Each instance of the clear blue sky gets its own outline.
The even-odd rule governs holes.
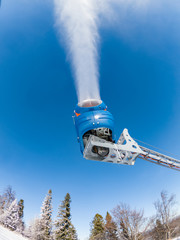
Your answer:
[[[175,193],[180,204],[180,193],[179,189],[180,173],[139,160],[138,159],[134,167],[88,161],[83,158],[80,152],[72,119],[73,111],[77,101],[70,65],[64,49],[59,43],[54,23],[53,8],[52,1],[48,0],[23,1],[2,0],[2,5],[0,11],[0,192],[8,185],[12,185],[17,194],[17,198],[23,198],[25,202],[25,218],[27,222],[35,216],[39,214],[41,205],[47,191],[51,188],[53,192],[53,205],[55,217],[60,202],[68,191],[72,196],[72,219],[81,240],[89,234],[89,223],[97,212],[104,215],[120,202],[125,202],[136,208],[144,208],[146,216],[153,213],[153,203],[159,196],[160,191],[164,189],[171,193]],[[114,116],[115,120],[117,136],[122,132],[123,128],[128,128],[131,136],[180,156],[180,74],[179,70],[180,58],[180,21],[179,17],[180,9],[178,1],[159,0],[157,4],[145,13],[135,13],[132,9],[126,10],[127,15],[104,28],[100,29],[101,40],[100,57],[100,80],[101,96]],[[120,14],[124,11],[120,9]]]

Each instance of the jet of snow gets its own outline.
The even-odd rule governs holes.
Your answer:
[[[56,21],[58,28],[65,39],[65,41],[71,61],[76,82],[76,86],[78,98],[79,103],[80,102],[86,99],[100,99],[99,87],[98,80],[98,57],[97,53],[98,41],[99,37],[98,32],[97,22],[98,18],[96,9],[95,5],[95,1],[91,0],[54,0],[55,3]]]
[[[88,99],[100,99],[99,83],[98,58],[98,50],[99,36],[98,29],[101,18],[101,24],[105,19],[108,20],[113,21],[115,11],[116,7],[123,8],[129,7],[138,9],[145,5],[150,0],[54,0],[55,7],[56,25],[58,29],[60,36],[60,42],[63,39],[68,52],[68,56],[70,59],[72,65],[76,88],[79,102]]]

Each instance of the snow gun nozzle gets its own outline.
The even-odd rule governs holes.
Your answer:
[[[83,101],[79,103],[78,102],[78,106],[84,108],[94,107],[100,105],[102,102],[102,100],[96,99],[88,99]]]

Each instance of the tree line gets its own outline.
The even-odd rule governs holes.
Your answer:
[[[39,217],[32,220],[30,225],[26,227],[23,220],[24,212],[24,200],[20,198],[19,202],[15,197],[15,192],[13,191],[11,186],[8,186],[0,197],[0,224],[5,227],[11,230],[11,231],[15,231],[32,240],[58,240],[62,239],[67,240],[78,240],[77,234],[76,230],[71,221],[71,215],[70,208],[71,198],[69,193],[67,193],[64,199],[60,204],[57,217],[55,221],[52,220],[52,192],[53,191],[49,190],[42,204],[41,213]]]
[[[145,240],[169,240],[176,237],[180,236],[180,216],[177,216],[177,213],[174,207],[175,207],[176,203],[175,199],[175,195],[169,195],[166,191],[162,191],[159,198],[154,204],[156,215],[146,218],[143,210],[139,210],[133,209],[128,205],[124,203],[121,203],[114,208],[111,212],[113,216],[111,216],[108,211],[104,221],[104,219],[100,214],[96,214],[92,222],[91,227],[91,231],[90,240]]]
[[[143,210],[132,209],[129,205],[122,203],[118,204],[114,209],[106,214],[105,219],[100,213],[96,213],[90,224],[90,233],[89,240],[166,240],[171,239],[180,235],[180,216],[178,216],[174,210],[176,203],[174,195],[169,195],[166,191],[162,191],[159,198],[154,204],[156,214],[150,218],[145,217]],[[0,196],[0,224],[12,231],[18,232],[32,240],[78,240],[77,232],[71,220],[71,198],[69,193],[67,193],[64,199],[59,206],[58,213],[55,220],[52,219],[52,191],[49,190],[42,204],[40,216],[31,221],[30,225],[26,227],[23,220],[24,212],[24,199],[16,200],[15,193],[9,185]]]

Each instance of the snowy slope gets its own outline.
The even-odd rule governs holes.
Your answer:
[[[0,227],[0,240],[28,240],[27,238],[23,237],[22,236],[7,229],[1,226]],[[172,239],[173,240],[180,240],[180,237]]]
[[[16,233],[12,232],[9,230],[1,226],[0,227],[0,240],[27,240],[27,238],[25,238],[20,235]]]

